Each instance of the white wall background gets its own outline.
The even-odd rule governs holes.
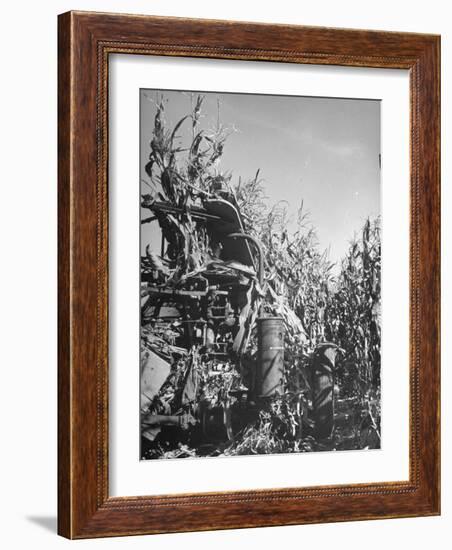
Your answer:
[[[226,2],[169,0],[138,1],[112,0],[28,2],[17,0],[2,5],[0,33],[2,64],[0,92],[1,201],[0,206],[0,363],[3,372],[0,382],[0,492],[1,542],[3,548],[61,548],[76,544],[88,548],[120,547],[145,548],[155,544],[188,548],[270,548],[286,546],[319,548],[376,549],[404,546],[414,550],[427,547],[448,548],[452,534],[451,406],[447,398],[452,388],[452,377],[448,359],[451,354],[452,296],[449,281],[452,275],[452,189],[447,184],[451,176],[452,160],[445,153],[451,150],[451,113],[450,96],[452,72],[452,21],[448,2],[439,0],[402,2],[383,0],[368,3],[357,0],[295,2],[288,0],[249,2],[230,0]],[[57,14],[72,9],[78,9],[284,23],[438,33],[442,35],[443,253],[443,517],[246,530],[99,540],[72,543],[56,536],[56,238],[56,127]]]

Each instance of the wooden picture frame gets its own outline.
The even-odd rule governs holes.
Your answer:
[[[58,111],[58,207],[59,211],[58,276],[59,309],[58,322],[58,456],[58,533],[69,538],[78,538],[298,524],[433,515],[440,514],[440,125],[440,37],[432,35],[354,30],[82,12],[70,12],[59,16]],[[108,489],[108,280],[108,60],[111,53],[198,57],[399,69],[409,69],[411,118],[410,181],[410,422],[409,481],[281,489],[134,497],[110,497]]]

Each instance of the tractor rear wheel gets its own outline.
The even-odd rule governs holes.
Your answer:
[[[322,439],[331,438],[334,426],[334,372],[335,360],[338,349],[335,344],[326,343],[318,345],[314,353],[312,369],[312,396],[315,438]]]

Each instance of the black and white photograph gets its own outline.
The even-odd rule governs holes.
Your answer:
[[[1,537],[4,550],[121,550],[148,550],[159,546],[181,550],[279,550],[301,546],[321,550],[390,550],[400,541],[410,550],[448,549],[452,539],[452,401],[452,369],[446,365],[452,352],[452,189],[452,111],[449,98],[452,81],[452,21],[449,2],[338,1],[296,2],[93,0],[20,1],[3,3],[1,117],[2,152],[1,253],[2,372]]]
[[[381,193],[380,104],[379,100],[168,90],[140,89],[140,101],[140,321],[140,421],[140,456],[141,460],[358,450],[363,452],[381,447],[380,405],[381,399]]]

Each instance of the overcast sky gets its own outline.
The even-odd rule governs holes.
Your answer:
[[[380,102],[375,100],[340,99],[279,96],[248,94],[204,93],[202,128],[216,125],[219,99],[221,122],[236,129],[227,139],[220,167],[223,171],[232,171],[232,182],[236,183],[240,175],[244,179],[253,178],[258,168],[263,179],[269,206],[280,200],[288,201],[294,219],[302,199],[318,235],[319,245],[322,249],[329,248],[331,261],[338,261],[345,255],[350,239],[362,226],[367,216],[377,216],[380,212],[380,173],[379,164],[380,142]],[[148,158],[156,108],[155,99],[161,92],[168,101],[166,105],[166,119],[171,127],[183,116],[190,112],[190,94],[172,91],[157,92],[153,90],[141,90],[141,162],[142,178],[147,179],[144,168]],[[190,135],[190,123],[179,134],[186,145]],[[144,241],[148,237],[143,233]]]

